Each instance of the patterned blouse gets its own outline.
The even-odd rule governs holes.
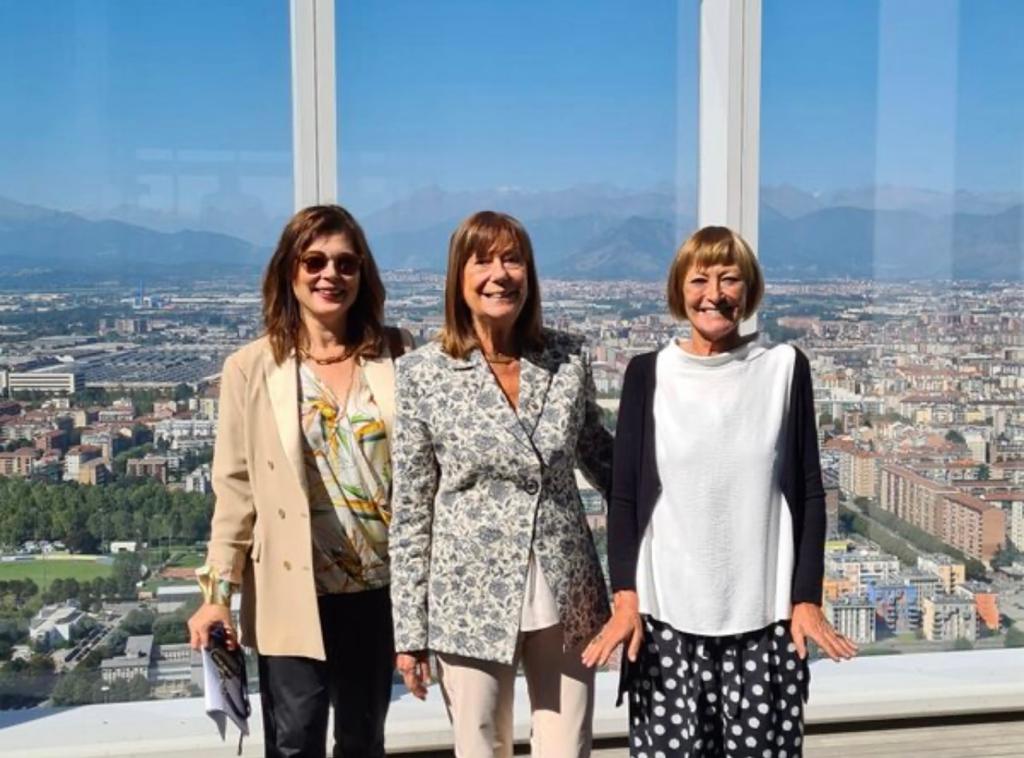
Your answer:
[[[356,369],[343,410],[335,393],[307,366],[300,364],[301,423],[304,439],[305,464],[310,496],[310,508],[315,582],[318,594],[344,593],[385,587],[390,581],[388,554],[388,527],[391,517],[389,501],[391,482],[391,462],[384,424],[361,369]]]
[[[299,363],[300,408],[305,466],[310,495],[310,512],[316,594],[346,593],[381,588],[389,584],[388,527],[391,520],[390,497],[392,475],[389,447],[383,422],[361,368],[355,370],[343,413],[339,411],[337,396],[308,366]],[[238,587],[208,566],[204,566],[195,572],[206,602],[229,605]]]

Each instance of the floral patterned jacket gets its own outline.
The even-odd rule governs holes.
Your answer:
[[[600,492],[607,496],[610,485],[612,438],[602,424],[590,368],[580,337],[545,329],[543,350],[522,356],[518,413],[508,402],[478,350],[464,360],[448,356],[433,342],[398,360],[396,380],[396,429],[393,444],[393,517],[390,534],[396,649],[402,651],[434,650],[505,663],[514,661],[531,547],[556,600],[566,648],[575,647],[591,636],[608,617],[608,595],[586,519],[573,472],[577,465]]]

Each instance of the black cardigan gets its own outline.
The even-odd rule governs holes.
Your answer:
[[[619,409],[614,448],[613,478],[608,517],[608,555],[612,591],[635,590],[639,546],[661,491],[661,483],[656,464],[653,406],[655,388],[657,351],[632,358],[626,370]],[[791,594],[791,602],[821,603],[824,564],[825,510],[809,362],[801,351],[796,350],[789,405],[786,462],[781,489],[791,510],[795,545],[795,562]]]

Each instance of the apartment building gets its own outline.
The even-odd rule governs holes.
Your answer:
[[[974,602],[968,598],[951,595],[941,594],[931,598],[925,598],[922,602],[922,630],[926,639],[932,641],[951,641],[957,639],[975,640],[977,636],[977,615]]]
[[[825,612],[833,626],[842,634],[858,644],[869,644],[876,641],[875,607],[868,599],[860,595],[849,595],[833,601],[825,601]]]

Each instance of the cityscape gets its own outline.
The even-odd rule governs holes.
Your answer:
[[[253,276],[225,280],[110,288],[99,284],[67,291],[0,293],[0,656],[0,708],[198,695],[202,666],[188,648],[184,621],[200,599],[192,574],[202,562],[212,500],[210,462],[215,439],[219,369],[226,354],[261,333],[257,282]],[[937,282],[771,281],[757,323],[762,340],[792,342],[811,358],[828,515],[824,604],[833,623],[868,655],[1024,646],[1024,387],[1024,294],[1017,283]],[[625,367],[633,355],[660,347],[686,330],[668,315],[660,282],[545,279],[542,283],[545,322],[587,336],[600,403],[612,428]],[[395,269],[386,273],[388,321],[409,329],[420,344],[434,337],[441,324],[442,275]],[[595,491],[583,489],[587,518],[603,555],[606,531],[604,502]]]

